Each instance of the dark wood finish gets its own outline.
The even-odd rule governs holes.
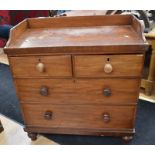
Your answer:
[[[96,55],[94,56],[90,55],[88,56],[75,56],[75,73],[77,77],[123,77],[127,76],[134,77],[140,77],[142,72],[142,65],[141,65],[143,62],[143,55]],[[108,73],[108,72],[105,71],[105,68],[106,64],[111,64],[112,66],[112,71]]]
[[[0,134],[4,129],[0,120]]]
[[[52,118],[53,112],[51,111],[46,111],[44,114],[44,118],[47,120],[51,120]]]
[[[31,138],[32,142],[33,141],[37,140],[37,133],[34,133],[28,132],[28,137]]]
[[[122,139],[123,140],[125,144],[129,142],[133,139],[133,135],[129,135],[131,136],[123,136]]]
[[[106,112],[105,112],[101,115],[103,115],[103,120],[105,123],[109,123],[111,120],[111,113],[110,115],[108,111],[108,113]]]
[[[125,140],[131,139],[131,136],[135,133],[134,126],[137,102],[140,82],[140,78],[142,70],[144,53],[147,45],[145,41],[139,21],[130,15],[117,15],[115,16],[92,16],[64,17],[27,19],[11,30],[11,35],[8,43],[4,50],[8,55],[13,76],[18,95],[21,103],[21,109],[23,114],[23,118],[25,122],[25,129],[32,140],[35,140],[37,133],[47,133],[93,135],[121,136]]]
[[[49,90],[47,86],[42,86],[40,89],[40,94],[43,96],[48,96],[49,94]]]
[[[138,95],[139,87],[140,82],[139,79],[75,79],[23,79],[16,79],[16,84],[18,92],[21,102],[26,102],[24,103],[33,102],[39,103],[38,102],[45,104],[43,103],[60,104],[114,104],[118,105],[121,104],[125,105],[132,104],[136,104]],[[41,96],[40,91],[43,87],[47,87],[48,91],[48,95],[42,95]],[[110,89],[111,91],[111,95],[109,96],[104,95],[104,90],[106,89]]]

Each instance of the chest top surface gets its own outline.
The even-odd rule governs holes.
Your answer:
[[[134,17],[129,15],[115,15],[113,16],[82,16],[72,17],[38,18],[26,19],[11,30],[10,38],[5,49],[6,53],[10,54],[8,53],[15,51],[25,49],[30,50],[38,48],[47,48],[52,50],[49,52],[56,52],[57,48],[60,52],[62,48],[66,48],[73,51],[78,48],[82,49],[87,48],[96,48],[95,50],[103,48],[107,51],[111,49],[126,47],[125,49],[135,46],[135,51],[140,51],[144,49],[145,44],[145,40],[142,33],[142,29],[140,24],[138,20]],[[20,53],[24,53],[24,50]]]

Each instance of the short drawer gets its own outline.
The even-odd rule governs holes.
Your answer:
[[[76,56],[74,57],[75,73],[76,77],[140,77],[141,75],[143,63],[143,55],[138,55],[134,54],[136,55],[98,55]]]
[[[116,129],[125,128],[123,129],[130,128],[128,129],[133,128],[135,112],[135,106],[109,106],[97,105],[99,106],[91,105],[56,105],[28,104],[22,104],[22,107],[24,116],[25,124],[29,126],[42,127],[49,127],[47,128],[54,127],[75,128],[112,128]]]
[[[10,61],[11,66],[14,78],[15,77],[51,77],[60,77],[58,76],[65,77],[70,77],[72,76],[71,61],[71,57],[69,56],[30,56],[32,57],[29,56],[25,57],[10,57],[9,61]]]
[[[139,90],[139,86],[140,80],[138,79],[83,79],[74,80],[70,79],[16,79],[16,83],[19,96],[21,101],[24,102],[39,102],[43,103],[60,104],[105,104],[136,104],[138,96]]]

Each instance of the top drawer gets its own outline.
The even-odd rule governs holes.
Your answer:
[[[75,61],[75,73],[76,77],[137,77],[141,76],[142,69],[143,63],[143,55],[139,54],[134,54],[136,55],[91,55],[81,56],[83,55],[76,56],[74,57]]]
[[[12,70],[14,77],[52,77],[70,77],[72,76],[71,61],[71,57],[69,56],[33,56],[29,57],[10,57],[10,62],[12,69]]]

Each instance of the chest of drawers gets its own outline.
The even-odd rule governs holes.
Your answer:
[[[143,66],[144,56],[146,45],[141,26],[138,20],[132,16],[128,15],[116,15],[114,16],[92,16],[70,17],[42,18],[26,19],[11,30],[10,38],[4,50],[8,54],[10,65],[18,96],[20,101],[21,109],[25,123],[25,129],[32,140],[35,140],[37,133],[94,135],[121,136],[125,140],[130,140],[135,132],[134,125],[135,121],[141,74]]]

